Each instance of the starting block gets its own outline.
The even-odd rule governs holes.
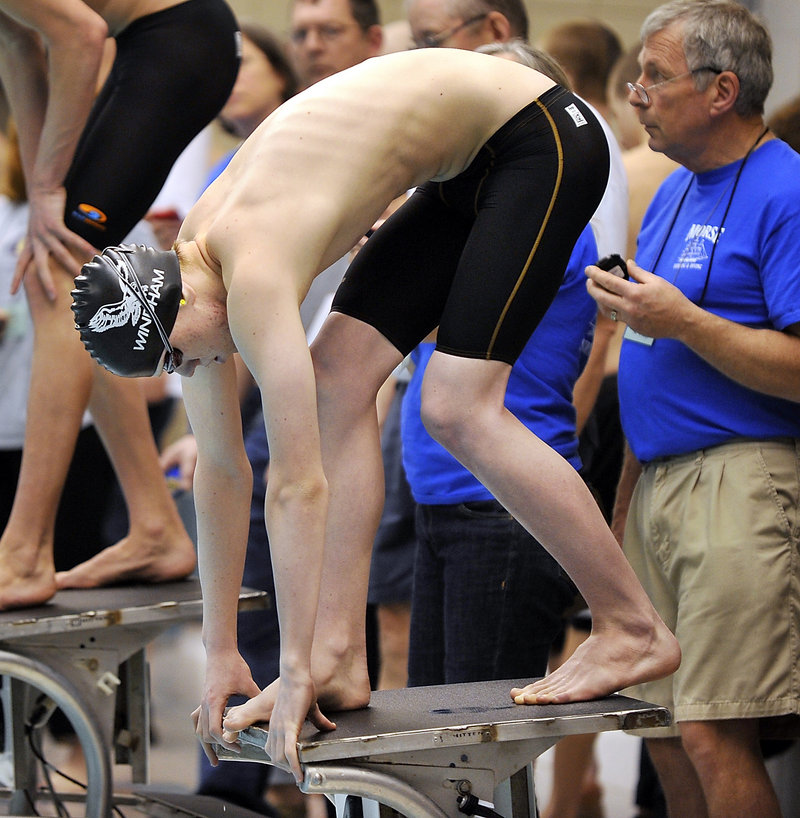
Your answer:
[[[665,726],[672,720],[668,709],[620,695],[592,701],[559,705],[516,705],[510,698],[510,688],[526,686],[531,679],[446,685],[373,692],[368,709],[327,714],[337,723],[336,731],[320,732],[307,722],[298,740],[298,752],[304,776],[300,789],[306,793],[323,793],[335,802],[339,818],[377,818],[398,813],[409,818],[457,818],[466,814],[486,817],[525,818],[536,815],[531,762],[566,735]],[[219,758],[229,761],[272,763],[264,750],[268,730],[256,725],[240,733],[241,754],[217,747]]]
[[[0,613],[0,668],[4,742],[0,754],[0,781],[8,790],[9,814],[24,815],[31,811],[30,795],[37,792],[36,760],[26,738],[31,729],[46,722],[54,708],[60,708],[73,727],[85,755],[88,783],[85,799],[86,816],[105,818],[112,812],[111,748],[118,764],[130,764],[133,783],[149,782],[149,674],[144,647],[173,624],[202,618],[202,596],[198,579],[170,583],[122,585],[97,589],[63,590],[45,605]],[[253,610],[268,607],[271,601],[265,592],[243,589],[239,599],[240,610]],[[122,727],[115,730],[115,716],[121,714]]]

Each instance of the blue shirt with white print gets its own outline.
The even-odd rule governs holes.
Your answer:
[[[661,185],[646,214],[638,240],[637,265],[668,280],[702,308],[724,318],[750,327],[783,330],[800,321],[800,156],[781,140],[770,140],[751,153],[737,183],[735,178],[743,160],[697,175],[681,167]],[[738,438],[800,437],[800,405],[756,392],[724,375],[679,341],[660,337],[650,345],[626,336],[622,346],[618,378],[622,427],[634,453],[640,461],[686,453]],[[709,265],[716,240],[710,272]]]

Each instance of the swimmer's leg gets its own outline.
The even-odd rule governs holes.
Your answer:
[[[681,657],[677,642],[657,614],[581,478],[564,459],[519,423],[503,404],[510,367],[502,362],[462,358],[435,352],[427,368],[422,396],[423,418],[430,433],[481,480],[526,529],[547,548],[574,581],[592,611],[592,634],[555,673],[513,694],[517,703],[543,703],[585,700],[604,696],[638,682],[667,676],[677,668]]]
[[[365,638],[365,612],[372,546],[379,522],[384,500],[384,483],[376,405],[377,390],[403,358],[397,349],[371,326],[341,313],[331,313],[312,347],[316,375],[323,462],[330,493],[323,572],[312,660],[312,672],[322,710],[365,706],[369,699]]]
[[[15,499],[9,519],[0,539],[0,608],[6,609],[42,604],[56,592],[53,546],[56,513],[91,387],[91,360],[84,350],[69,318],[71,279],[53,269],[57,292],[55,301],[51,302],[46,298],[34,270],[30,269],[25,279],[26,292],[35,330],[23,453]]]

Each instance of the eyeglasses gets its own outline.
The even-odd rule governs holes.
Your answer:
[[[461,23],[438,34],[426,34],[418,38],[414,38],[414,43],[417,48],[434,48],[439,47],[458,32],[466,27],[487,17],[489,13],[483,13],[472,17]]]
[[[315,31],[322,42],[330,43],[338,39],[344,35],[354,25],[346,25],[330,23],[320,25],[294,29],[290,35],[291,41],[296,45],[304,45],[311,31]]]
[[[717,69],[709,66],[705,66],[687,71],[673,77],[671,77],[646,87],[639,83],[626,83],[629,90],[636,93],[643,105],[650,105],[652,100],[649,92],[664,85],[695,74],[704,71],[710,71],[718,75],[722,73],[722,69]]]

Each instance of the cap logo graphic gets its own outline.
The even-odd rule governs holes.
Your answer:
[[[141,245],[122,245],[117,247],[108,247],[82,266],[81,274],[74,279],[75,287],[72,293],[75,324],[84,345],[93,358],[111,372],[126,377],[145,377],[159,374],[162,370],[173,371],[180,361],[168,338],[176,322],[181,294],[180,262],[175,250],[163,251]]]
[[[130,321],[134,327],[138,327],[132,348],[135,352],[144,350],[149,336],[152,319],[148,311],[143,309],[142,298],[128,282],[130,272],[124,264],[114,259],[114,265],[118,272],[123,297],[120,301],[100,307],[87,325],[93,332],[100,333],[123,326]],[[160,298],[165,272],[155,267],[153,271],[153,281],[151,285],[145,284],[140,285],[151,308],[154,312]]]

